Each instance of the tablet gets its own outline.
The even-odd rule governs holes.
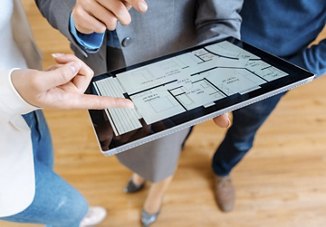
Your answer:
[[[112,108],[99,111],[89,111],[101,151],[106,155],[112,155],[169,135],[220,115],[232,111],[306,83],[314,78],[313,74],[305,70],[243,42],[233,38],[229,38],[218,42],[209,43],[147,61],[109,73],[94,77],[90,87],[91,93],[103,96],[124,97],[133,100],[135,109]]]

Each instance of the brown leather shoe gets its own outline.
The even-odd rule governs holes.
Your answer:
[[[234,209],[235,199],[235,189],[232,183],[231,178],[230,176],[216,176],[215,174],[214,178],[215,182],[214,183],[214,192],[216,201],[219,208],[222,212],[229,212],[233,210]]]

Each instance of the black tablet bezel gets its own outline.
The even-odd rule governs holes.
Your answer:
[[[106,116],[105,110],[90,110],[90,115],[100,147],[103,153],[109,155],[115,154],[144,143],[164,136],[211,118],[219,114],[236,109],[280,92],[285,91],[293,87],[313,79],[314,75],[311,73],[271,54],[265,52],[246,43],[234,38],[228,38],[220,41],[208,43],[167,55],[107,73],[94,77],[92,81],[93,82],[109,77],[113,77],[117,74],[176,56],[182,54],[196,50],[215,43],[221,42],[226,40],[259,57],[264,61],[273,66],[289,74],[289,75],[261,85],[261,88],[244,94],[235,94],[214,102],[216,104],[208,107],[199,107],[189,111],[184,112],[161,121],[148,125],[142,120],[143,128],[137,129],[119,136],[114,135],[110,122]],[[92,82],[89,91],[93,94],[98,94]],[[127,94],[125,98],[129,98]]]

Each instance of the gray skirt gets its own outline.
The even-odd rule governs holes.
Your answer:
[[[147,180],[153,182],[157,182],[162,180],[168,177],[173,175],[176,169],[181,150],[181,147],[187,135],[188,135],[189,129],[184,130],[143,145],[118,154],[116,155],[119,161],[128,168],[132,171],[138,174]]]

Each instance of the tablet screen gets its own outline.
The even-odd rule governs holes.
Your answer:
[[[101,111],[91,111],[91,116],[102,151],[108,154],[114,154],[164,136],[211,118],[228,111],[236,109],[258,100],[289,89],[313,78],[312,74],[294,66],[274,56],[270,55],[236,39],[227,39],[222,41],[207,44],[155,59],[99,76],[94,79],[91,87],[93,93],[104,96],[123,97],[131,99],[135,105],[135,109],[112,108]]]

